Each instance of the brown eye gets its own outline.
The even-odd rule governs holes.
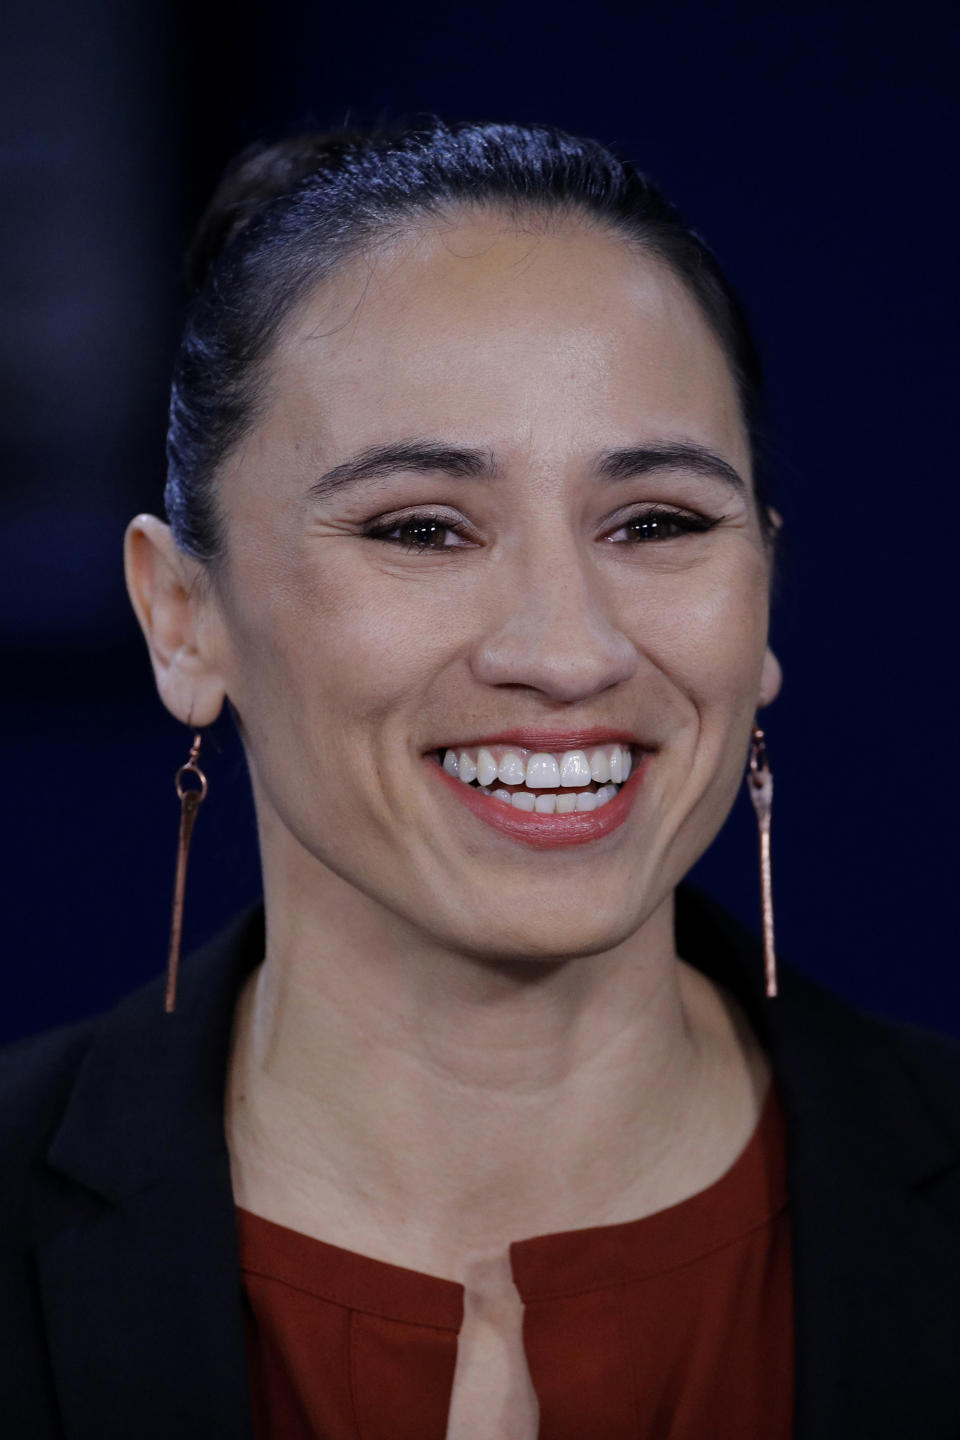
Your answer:
[[[374,525],[365,530],[368,538],[399,546],[413,552],[448,549],[464,543],[463,537],[464,525],[442,517],[428,514],[413,515],[401,520]]]
[[[449,527],[440,521],[422,518],[417,518],[404,522],[395,528],[395,533],[399,542],[415,549],[442,548],[445,544]]]
[[[646,511],[627,520],[607,538],[618,543],[650,543],[671,540],[683,535],[702,533],[714,528],[720,521],[690,512],[660,509]]]
[[[644,541],[668,538],[680,532],[680,527],[676,522],[675,518],[655,515],[637,517],[625,527],[630,539]]]

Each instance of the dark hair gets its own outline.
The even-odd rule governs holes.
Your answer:
[[[173,378],[168,439],[167,514],[179,546],[201,559],[214,559],[223,549],[213,481],[221,462],[254,423],[263,386],[264,361],[290,311],[319,282],[331,276],[361,250],[419,221],[464,206],[504,208],[518,215],[577,213],[599,222],[665,263],[687,287],[722,345],[735,382],[753,454],[755,491],[762,524],[770,532],[762,453],[762,369],[743,306],[709,248],[653,183],[599,143],[544,126],[432,121],[420,127],[369,133],[350,131],[300,135],[245,151],[232,163],[201,222],[191,255],[190,276],[193,291]]]

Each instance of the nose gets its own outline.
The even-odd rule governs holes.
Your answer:
[[[486,685],[526,687],[560,703],[587,699],[632,677],[638,662],[638,650],[619,624],[600,578],[571,545],[549,557],[516,556],[509,574],[497,575],[498,594],[493,619],[471,655],[474,676]]]

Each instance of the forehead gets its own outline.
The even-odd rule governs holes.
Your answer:
[[[501,214],[472,214],[433,223],[355,260],[336,279],[317,288],[289,319],[271,360],[265,423],[329,456],[412,433],[432,433],[509,452],[519,442],[547,458],[651,438],[683,438],[718,447],[733,464],[749,469],[748,448],[733,380],[721,347],[692,297],[664,263],[629,246],[624,240],[574,219],[524,227]]]

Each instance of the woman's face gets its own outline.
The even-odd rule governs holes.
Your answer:
[[[651,914],[717,833],[741,781],[754,709],[776,691],[776,662],[766,654],[769,564],[751,492],[749,448],[726,360],[692,299],[662,265],[576,223],[536,235],[494,215],[441,223],[361,262],[310,298],[290,321],[271,361],[261,420],[218,477],[228,553],[205,602],[213,607],[216,663],[243,727],[260,818],[267,873],[307,904],[330,873],[434,940],[469,954],[534,958],[593,953],[625,940]],[[618,743],[631,749],[632,777],[606,808],[577,756]],[[469,784],[471,762],[481,762],[482,776],[508,800]],[[524,770],[532,754],[554,754],[567,785],[545,759]],[[551,816],[546,795],[570,795]]]

